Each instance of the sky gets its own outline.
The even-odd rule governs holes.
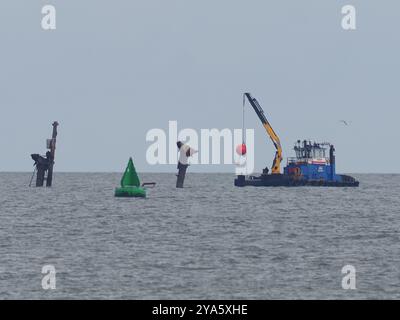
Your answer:
[[[257,98],[282,142],[284,158],[293,156],[292,148],[295,141],[303,138],[334,143],[336,148],[337,171],[347,173],[400,173],[400,151],[398,147],[400,110],[399,78],[400,74],[400,2],[396,0],[291,0],[196,0],[1,0],[0,5],[0,153],[0,171],[32,171],[31,153],[45,153],[45,140],[51,136],[51,124],[55,119],[60,123],[55,170],[61,172],[98,172],[123,171],[129,157],[133,157],[138,171],[168,172],[177,170],[175,165],[149,165],[146,160],[146,151],[151,143],[146,141],[146,133],[153,128],[168,129],[168,121],[178,121],[178,129],[242,128],[242,94],[249,91]],[[257,171],[271,164],[275,150],[254,112],[247,107],[244,126],[255,130],[255,166]],[[44,31],[41,26],[42,7],[48,3],[56,8],[56,30]],[[349,4],[356,7],[357,30],[344,30],[341,25],[343,6]],[[198,166],[190,167],[191,172],[234,172],[230,165]],[[342,118],[349,122],[348,127],[341,123]]]

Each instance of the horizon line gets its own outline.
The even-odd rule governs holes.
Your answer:
[[[125,171],[123,170],[121,171],[58,171],[53,173],[55,174],[60,173],[64,174],[69,173],[75,174],[86,173],[122,173]],[[338,174],[370,174],[391,175],[400,175],[400,172],[344,172]],[[229,174],[236,175],[234,172],[218,171],[213,172],[207,171],[193,171],[187,173],[194,174]],[[176,172],[174,171],[141,171],[137,170],[138,173],[171,174],[176,174]],[[0,174],[7,173],[28,173],[32,174],[32,171],[0,171]],[[250,175],[254,175],[261,174],[261,172],[255,172]]]

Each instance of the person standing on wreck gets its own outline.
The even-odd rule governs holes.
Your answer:
[[[189,145],[185,144],[178,140],[177,145],[177,146],[179,150],[179,157],[177,169],[178,169],[176,188],[183,188],[184,181],[187,169],[189,165],[188,160],[188,158],[192,156],[196,153],[198,152],[190,147]]]

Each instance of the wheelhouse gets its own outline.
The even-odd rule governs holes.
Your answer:
[[[288,158],[287,165],[310,164],[326,165],[330,163],[329,152],[328,148],[330,147],[330,144],[325,142],[321,143],[313,142],[305,140],[303,141],[298,140],[295,145],[294,150],[297,157],[292,157]]]

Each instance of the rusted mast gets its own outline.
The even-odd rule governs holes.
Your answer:
[[[56,147],[57,128],[59,124],[56,120],[52,125],[53,127],[52,138],[50,142],[50,147],[49,164],[47,178],[46,185],[47,187],[51,187],[52,186],[53,172],[54,163]]]

